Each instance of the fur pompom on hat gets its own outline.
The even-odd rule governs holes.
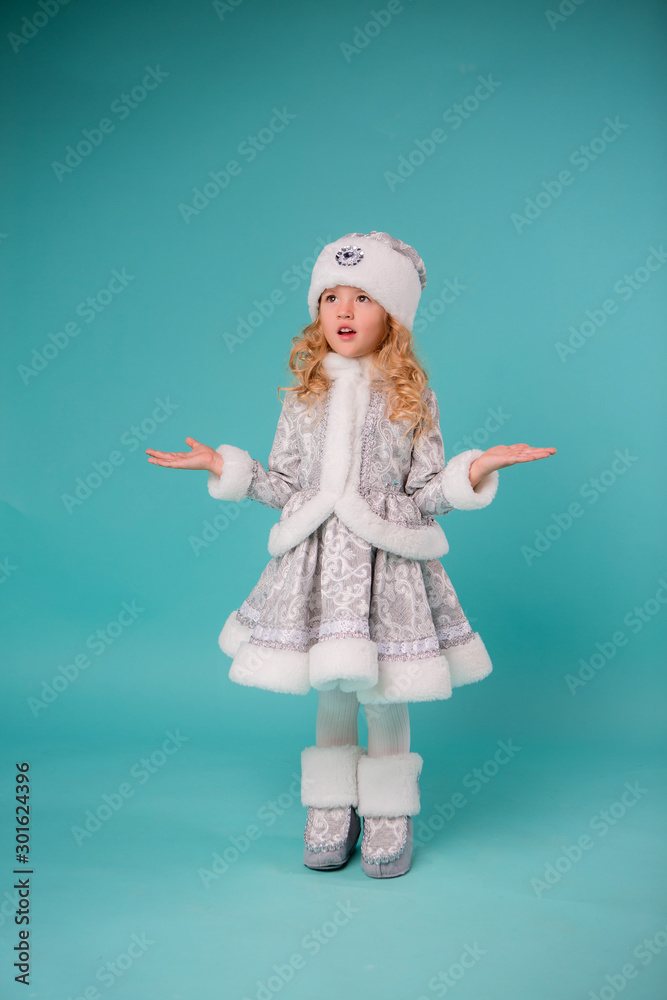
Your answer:
[[[373,231],[368,234],[358,233],[347,234],[323,248],[314,265],[308,296],[308,305],[311,318],[315,322],[319,308],[319,298],[324,290],[339,285],[347,285],[363,289],[411,332],[421,293],[427,281],[424,263],[414,248],[384,232]]]

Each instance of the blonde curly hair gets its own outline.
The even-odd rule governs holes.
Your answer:
[[[413,338],[411,332],[385,310],[385,337],[374,353],[376,384],[386,392],[389,420],[405,419],[409,422],[403,437],[414,427],[414,441],[421,434],[430,430],[433,424],[432,416],[422,396],[423,390],[428,384],[428,376],[413,351]],[[315,398],[321,399],[330,387],[331,381],[322,363],[323,359],[331,350],[325,337],[319,313],[315,321],[305,327],[293,338],[288,365],[297,382],[291,386],[279,386],[278,391],[295,392],[298,399],[309,399],[309,413]]]

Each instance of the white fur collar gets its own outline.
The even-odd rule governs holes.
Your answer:
[[[321,462],[322,468],[318,491],[287,517],[283,517],[270,529],[268,549],[271,556],[280,556],[310,535],[333,511],[355,533],[377,547],[391,551],[406,558],[420,560],[438,558],[447,552],[448,544],[441,526],[435,522],[416,530],[386,520],[373,511],[359,492],[363,435],[371,398],[373,354],[351,359],[332,351],[324,356],[322,364],[332,381],[329,412]]]
[[[334,351],[329,351],[322,360],[322,364],[330,378],[335,379],[341,376],[348,375],[360,375],[370,381],[371,375],[371,370],[374,365],[374,354],[369,354],[359,357],[347,357]]]

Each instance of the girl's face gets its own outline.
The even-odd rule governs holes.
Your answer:
[[[386,312],[383,307],[360,288],[344,285],[337,285],[322,292],[319,308],[320,319],[326,339],[332,350],[347,357],[360,357],[373,352],[379,347],[385,335]],[[345,335],[344,330],[351,330],[355,332]]]

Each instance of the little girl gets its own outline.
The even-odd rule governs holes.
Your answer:
[[[449,698],[454,687],[486,678],[493,668],[480,634],[473,632],[440,559],[449,547],[437,517],[454,509],[471,510],[487,506],[495,496],[500,468],[553,455],[556,450],[519,444],[466,451],[445,462],[437,399],[413,350],[412,325],[426,277],[423,261],[412,247],[384,232],[351,233],[324,247],[314,265],[308,296],[311,323],[294,339],[288,365],[297,382],[287,389],[267,467],[231,443],[213,449],[188,436],[189,453],[166,453],[147,448],[148,461],[169,468],[207,470],[210,496],[230,502],[250,497],[282,512],[269,534],[270,559],[250,595],[228,616],[218,640],[221,650],[232,658],[229,679],[241,684],[297,695],[318,690],[316,742],[301,752],[301,801],[307,811],[303,864],[314,870],[341,868],[354,852],[363,825],[360,866],[367,876],[383,878],[406,874],[412,859],[412,817],[420,812],[418,780],[423,761],[410,747],[408,703]],[[358,704],[364,705],[368,727],[368,749],[358,745]]]

